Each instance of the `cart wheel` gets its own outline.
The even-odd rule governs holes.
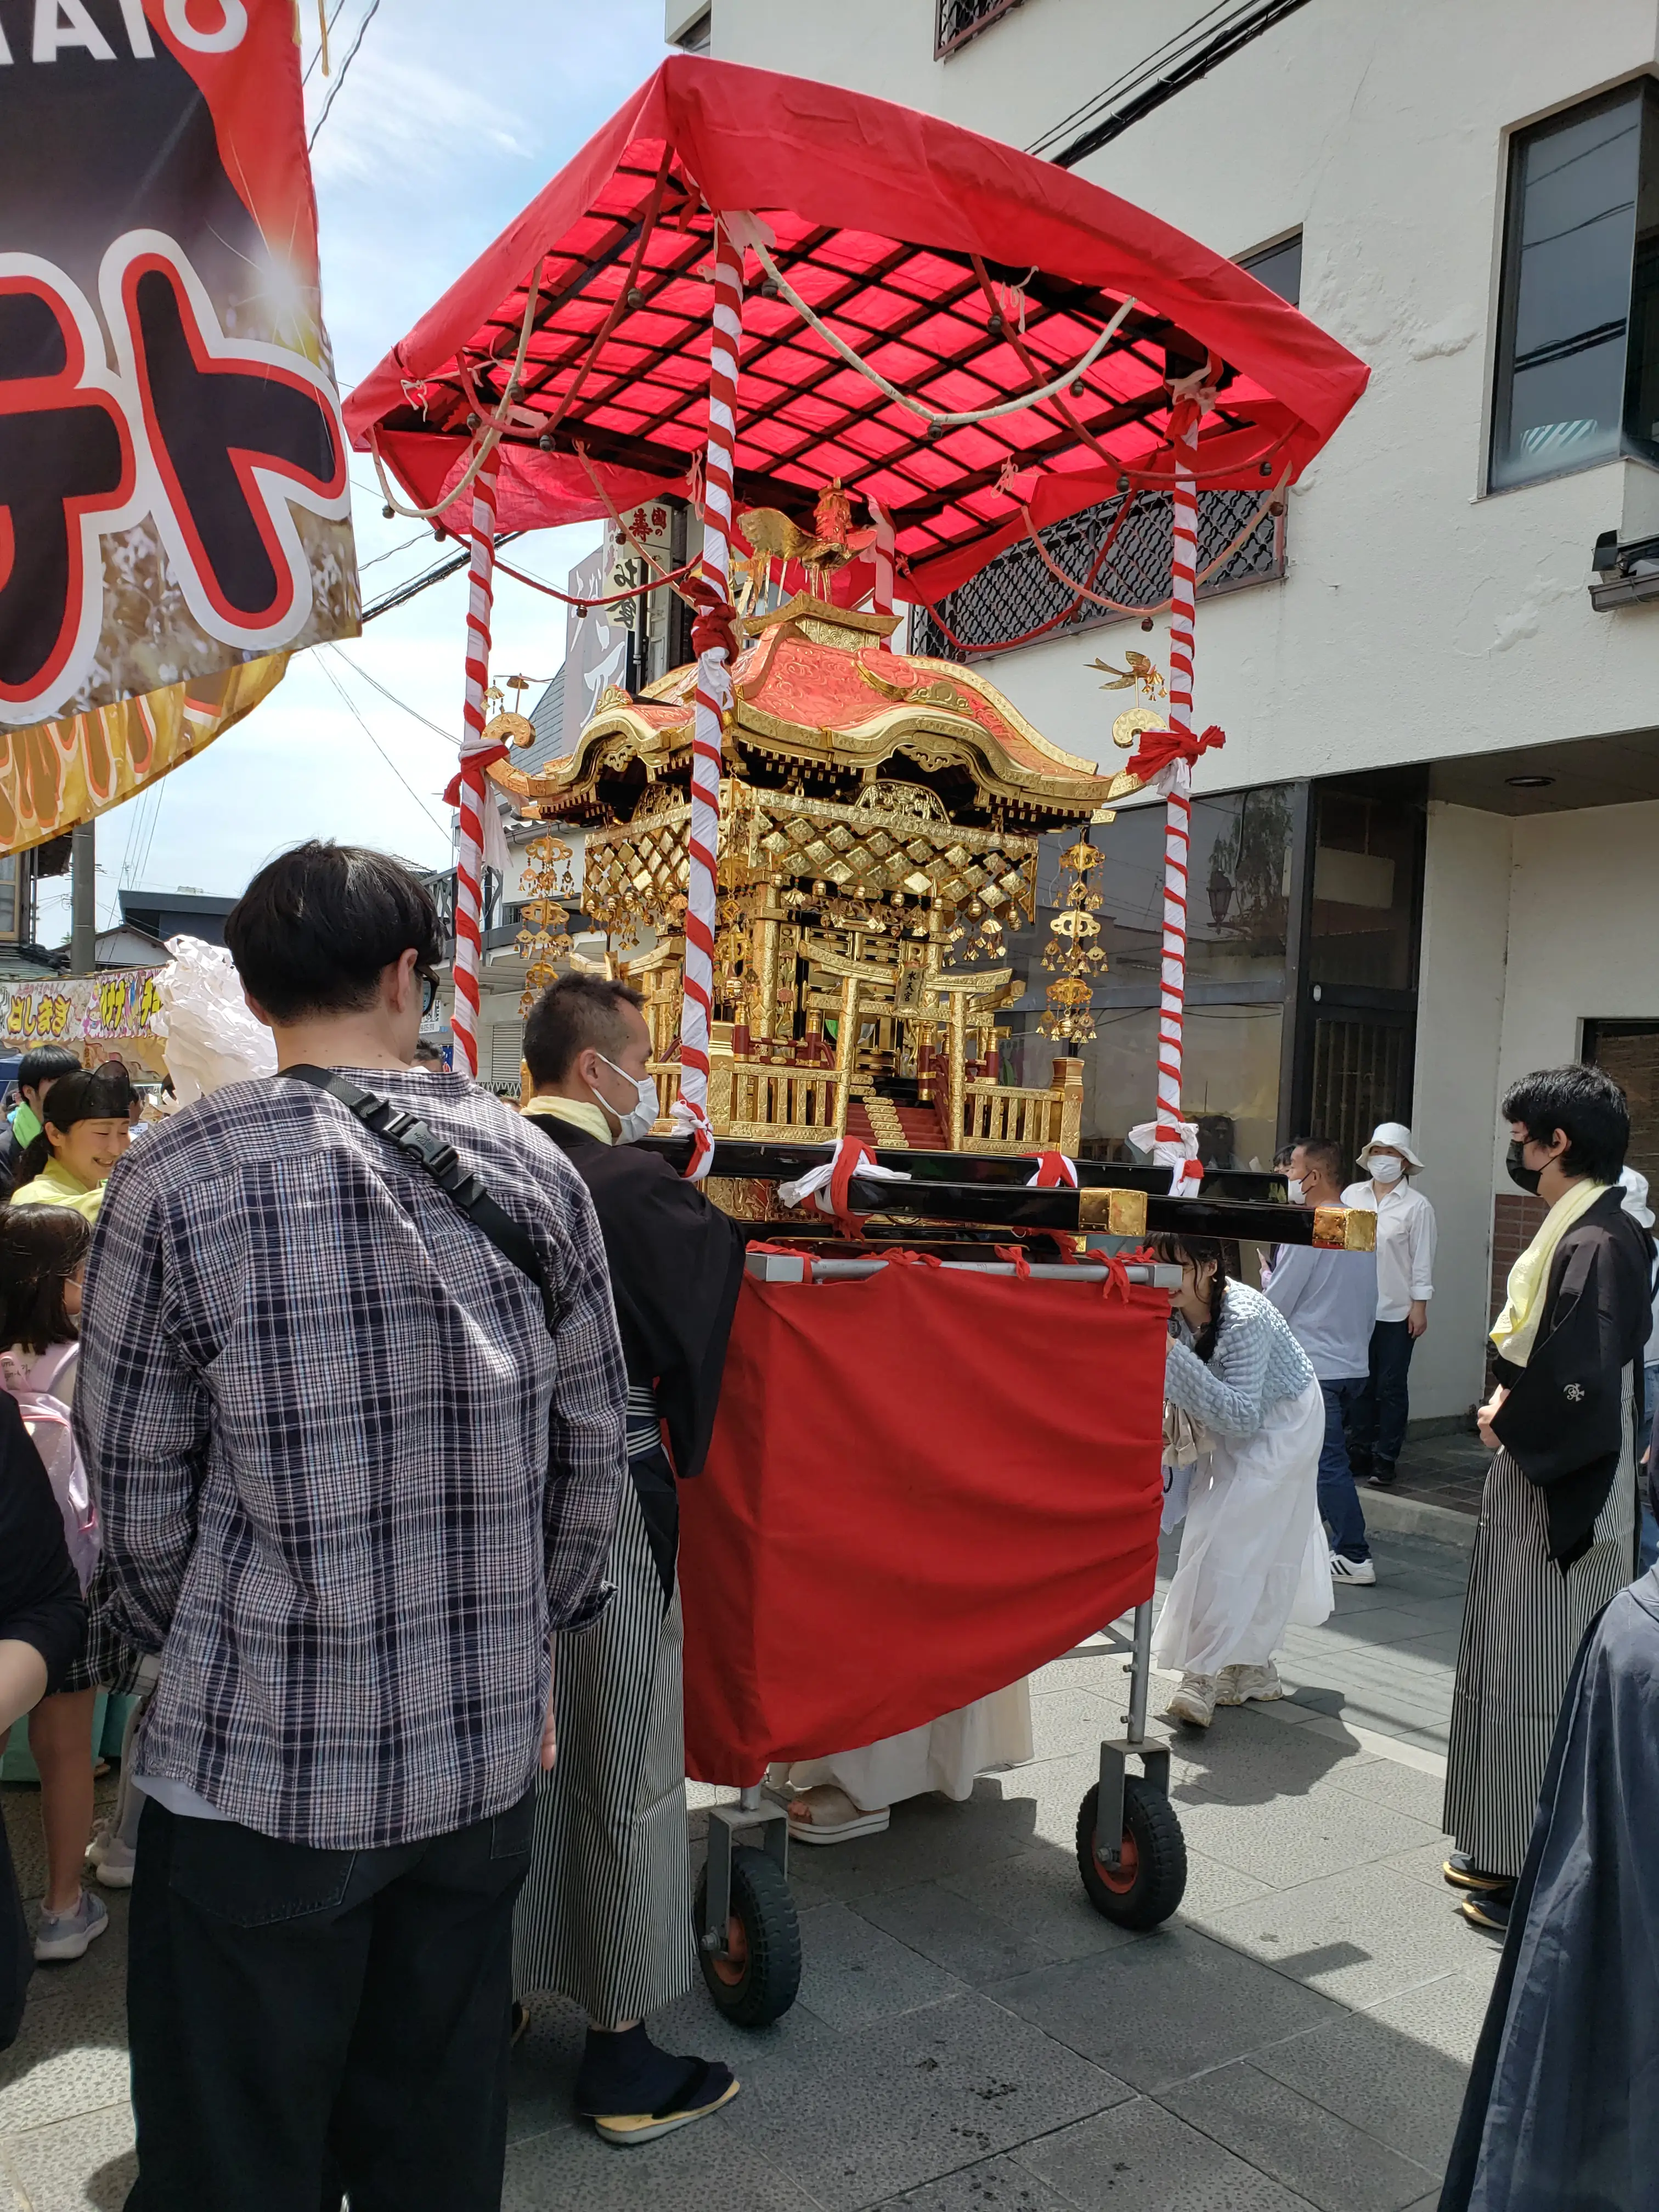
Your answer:
[[[1121,1863],[1115,1869],[1103,1863],[1096,1851],[1098,1785],[1091,1788],[1079,1807],[1077,1828],[1077,1858],[1084,1888],[1091,1904],[1104,1917],[1124,1928],[1149,1930],[1174,1914],[1184,1893],[1187,1877],[1186,1846],[1176,1814],[1164,1792],[1140,1776],[1127,1776],[1124,1785],[1124,1829]]]
[[[753,1847],[739,1847],[732,1852],[731,1910],[725,1954],[699,1950],[703,1975],[713,2002],[726,2016],[742,2027],[758,2027],[771,2024],[791,2008],[798,1991],[801,1965],[799,1922],[787,1878],[772,1856]],[[707,1871],[699,1876],[695,1906],[695,1925],[701,1932],[706,1919]]]

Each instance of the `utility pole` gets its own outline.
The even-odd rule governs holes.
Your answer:
[[[95,822],[90,819],[73,830],[71,842],[71,915],[70,966],[72,974],[89,975],[94,972],[96,962],[96,857]]]

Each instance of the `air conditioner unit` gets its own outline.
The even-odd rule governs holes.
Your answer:
[[[1592,555],[1592,580],[1589,587],[1593,607],[1600,611],[1659,599],[1659,537],[1650,537],[1620,544],[1616,530],[1599,534]]]

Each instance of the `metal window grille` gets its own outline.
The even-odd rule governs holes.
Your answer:
[[[1314,1024],[1309,1127],[1316,1133],[1333,1138],[1342,1146],[1345,1158],[1351,1159],[1380,1121],[1410,1119],[1415,1040],[1415,1023],[1355,1018],[1316,1018]]]
[[[1020,540],[995,556],[979,574],[939,602],[938,613],[964,645],[955,646],[927,609],[917,606],[913,616],[911,650],[925,655],[962,661],[991,651],[1060,614],[1076,596],[1044,566],[1029,540]],[[1170,493],[1142,493],[1092,588],[1119,601],[1152,606],[1168,597],[1170,579],[1171,527]],[[1200,598],[1281,577],[1285,568],[1284,517],[1267,514],[1219,571],[1200,587]],[[1044,545],[1060,569],[1084,581],[1121,503],[1115,498],[1051,526],[1042,533]],[[1261,502],[1259,490],[1200,490],[1197,500],[1200,570],[1218,556]],[[1059,635],[1127,619],[1085,601],[1046,635]]]
[[[937,0],[935,58],[946,58],[1006,13],[1021,3],[1021,0]]]

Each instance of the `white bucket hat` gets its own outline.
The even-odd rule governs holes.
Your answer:
[[[1385,1146],[1398,1152],[1411,1168],[1421,1171],[1425,1164],[1413,1149],[1411,1129],[1405,1124],[1385,1121],[1376,1127],[1370,1139],[1356,1158],[1361,1168],[1368,1168],[1370,1152],[1375,1146]]]
[[[1639,1171],[1626,1166],[1620,1170],[1620,1182],[1624,1190],[1623,1208],[1633,1216],[1643,1227],[1650,1230],[1655,1226],[1655,1213],[1649,1205],[1650,1187],[1647,1177]]]

